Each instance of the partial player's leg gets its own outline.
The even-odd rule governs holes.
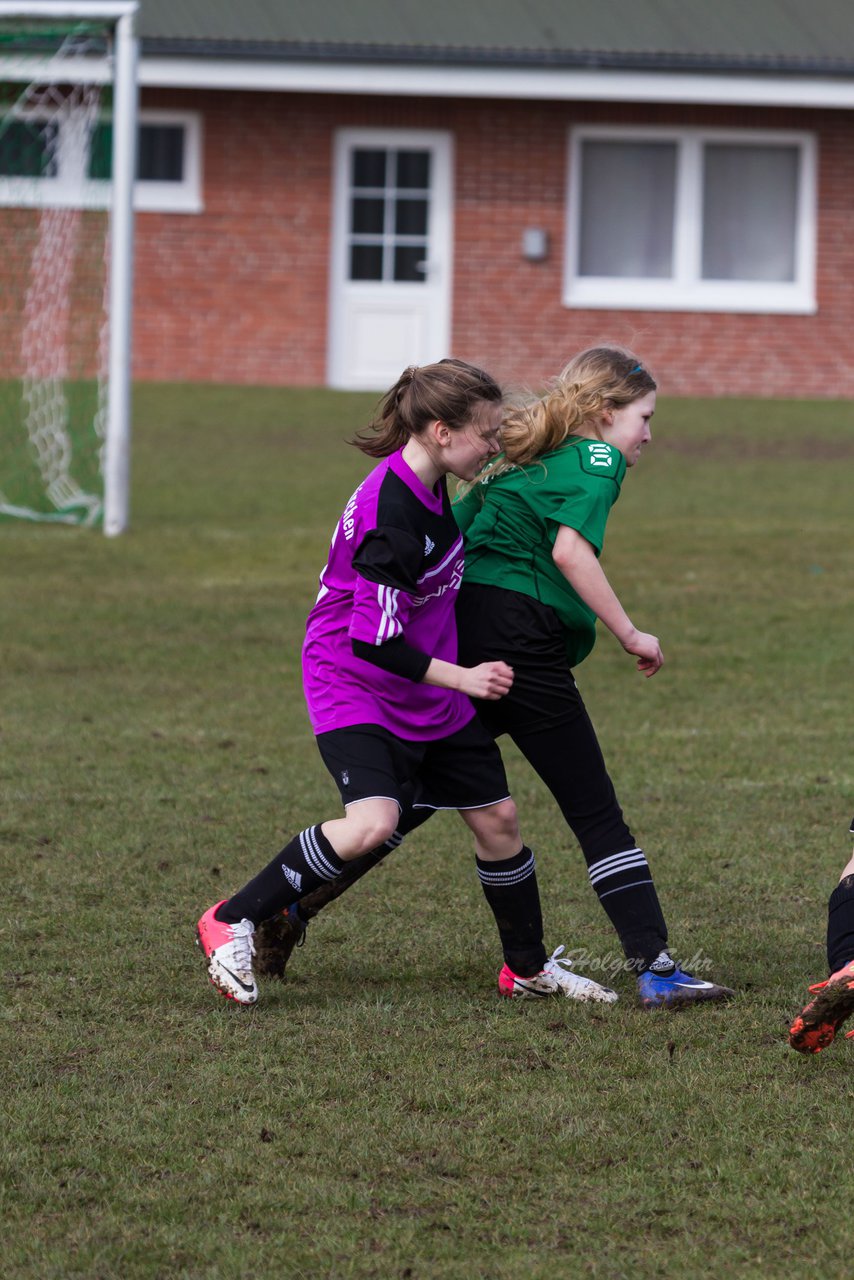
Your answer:
[[[839,881],[828,902],[827,943],[829,978],[808,988],[815,997],[807,1003],[789,1027],[789,1042],[791,1047],[802,1053],[818,1053],[832,1043],[842,1023],[854,1014],[854,854],[842,871]],[[854,1036],[854,1031],[848,1031],[847,1037]],[[854,819],[850,827],[854,833]]]

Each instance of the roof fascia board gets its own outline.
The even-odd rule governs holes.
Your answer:
[[[817,107],[848,109],[854,107],[854,79],[786,76],[540,69],[424,67],[329,63],[263,63],[246,61],[199,59],[143,58],[138,75],[142,86],[399,96],[461,97],[507,99],[576,100]]]
[[[39,0],[39,4],[27,3],[19,3],[14,0],[0,0],[0,18],[30,18],[34,20],[51,19],[71,19],[84,18],[114,20],[136,14],[138,10],[138,0]]]
[[[786,76],[550,69],[464,68],[398,65],[237,61],[206,59],[142,58],[139,65],[139,84],[144,87],[187,88],[226,90],[327,93],[350,95],[452,97],[530,100],[636,102],[714,105],[740,105],[854,109],[854,79]],[[52,61],[28,56],[0,57],[0,78],[28,82],[41,74],[51,75]],[[96,66],[85,70],[81,65],[78,78],[93,81],[106,73]],[[65,80],[78,77],[68,65],[55,64]]]

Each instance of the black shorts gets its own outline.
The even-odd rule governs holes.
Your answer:
[[[584,714],[584,706],[568,662],[564,629],[555,611],[550,607],[522,593],[499,587],[463,583],[456,606],[459,642],[459,663],[472,667],[482,662],[502,660],[514,668],[514,682],[508,694],[496,701],[476,702],[478,713],[492,735],[524,733],[572,721]]]
[[[324,762],[337,785],[344,805],[379,797],[393,799],[402,811],[405,801],[417,808],[448,809],[470,809],[486,807],[508,798],[509,790],[501,755],[492,737],[475,716],[464,728],[445,738],[425,742],[405,741],[380,726],[358,725],[317,735],[317,744]]]

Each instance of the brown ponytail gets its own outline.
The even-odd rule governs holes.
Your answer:
[[[350,442],[369,456],[380,458],[388,456],[404,446],[411,437],[420,435],[432,421],[439,420],[454,431],[469,426],[480,402],[502,403],[502,392],[495,380],[484,371],[457,359],[445,359],[434,364],[408,367],[381,400],[371,424]]]

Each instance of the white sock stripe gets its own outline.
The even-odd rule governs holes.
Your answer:
[[[652,883],[651,878],[649,878],[643,881],[637,881],[627,885],[623,885],[607,891],[598,895],[600,900],[606,896],[607,896],[646,884]]]
[[[531,876],[531,871],[527,872],[509,873],[505,876],[488,877],[479,872],[478,874],[482,884],[491,887],[509,887],[521,883]]]
[[[634,870],[644,867],[648,867],[647,861],[642,855],[627,858],[621,863],[597,874],[590,874],[590,880],[592,885],[596,885],[603,880],[630,870]]]
[[[315,834],[315,828],[308,828],[300,834],[300,842],[303,854],[308,865],[320,878],[332,881],[340,872],[334,868],[323,853]]]
[[[616,862],[633,855],[642,854],[643,852],[640,848],[635,847],[614,854],[589,865],[588,869],[588,873],[598,872],[603,869]]]
[[[533,853],[521,867],[506,871],[490,871],[478,866],[478,874],[482,884],[501,886],[519,883],[533,874],[535,867],[535,859]]]

